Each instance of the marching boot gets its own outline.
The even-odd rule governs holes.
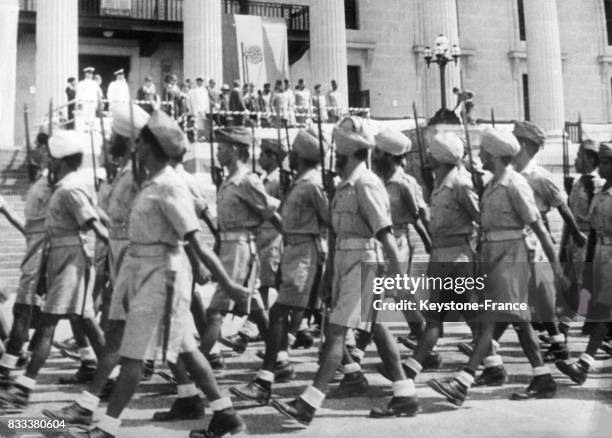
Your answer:
[[[345,374],[342,380],[337,388],[331,392],[329,398],[334,398],[338,399],[354,397],[361,397],[369,394],[370,390],[368,381],[361,371]]]
[[[248,384],[237,387],[230,387],[229,390],[231,393],[244,400],[257,402],[262,405],[268,405],[271,395],[271,384],[261,379],[255,378]]]
[[[310,331],[305,329],[306,330],[299,330],[296,334],[295,341],[292,346],[292,349],[297,349],[302,348],[306,349],[311,348],[314,344],[314,337],[310,333]]]
[[[229,337],[220,337],[219,342],[225,346],[232,349],[236,354],[240,355],[244,353],[247,347],[249,342],[249,338],[245,335],[241,333],[236,334]]]
[[[30,390],[20,385],[12,383],[7,388],[0,390],[0,405],[7,405],[16,409],[22,410],[27,407],[29,402]]]
[[[201,430],[192,430],[189,435],[190,438],[219,438],[244,432],[246,432],[246,425],[241,417],[236,412],[233,407],[219,411],[215,411],[207,429]]]
[[[543,374],[545,375],[534,376],[530,384],[523,392],[517,393],[513,393],[510,398],[512,400],[524,400],[533,399],[552,398],[555,396],[557,387],[556,383],[550,374]]]
[[[570,358],[570,353],[566,343],[559,343],[557,344],[552,344],[544,354],[543,357],[544,362],[555,362],[558,360],[566,360]]]
[[[295,374],[294,367],[289,360],[281,362],[276,361],[274,368],[275,382],[280,383],[285,383],[290,381],[295,378]]]
[[[45,409],[42,411],[44,415],[52,419],[63,421],[72,424],[92,425],[93,421],[93,412],[83,408],[78,403],[74,402],[73,403],[57,410]]]
[[[508,378],[508,374],[503,365],[502,365],[485,368],[481,375],[476,379],[473,386],[501,386],[507,382]]]
[[[96,361],[90,360],[81,361],[81,365],[74,375],[67,377],[60,377],[58,381],[59,384],[79,384],[91,382],[94,378],[97,369],[97,365]]]
[[[473,351],[473,345],[468,343],[461,343],[459,344],[458,345],[458,351],[469,357],[472,355]]]
[[[289,418],[294,420],[303,425],[308,426],[312,422],[316,409],[304,401],[301,397],[298,397],[290,402],[286,403],[275,400],[271,401],[271,406],[273,407],[282,414]]]
[[[579,385],[581,385],[587,380],[589,368],[579,360],[571,363],[562,360],[558,360],[560,361],[555,362],[556,367],[565,375],[569,377],[572,381]]]
[[[99,395],[100,400],[103,401],[108,401],[113,390],[116,379],[112,378],[113,379],[108,379],[104,385],[104,386]]]
[[[456,379],[451,377],[452,378],[436,379],[430,379],[427,383],[433,390],[446,397],[449,402],[459,407],[463,404],[467,395],[468,387],[463,384]]]
[[[154,373],[155,369],[155,361],[153,360],[145,360],[143,363],[143,369],[142,374],[141,381],[150,381]]]
[[[417,348],[418,342],[416,338],[412,336],[408,335],[409,336],[398,336],[396,340],[407,348],[414,351]]]
[[[370,417],[375,418],[399,417],[404,416],[411,417],[416,415],[420,410],[417,396],[413,396],[411,397],[393,397],[385,408],[375,408],[371,410]]]
[[[435,370],[440,368],[442,364],[442,359],[439,353],[434,351],[430,351],[427,355],[423,362],[422,367],[423,367],[423,371],[428,370]]]
[[[222,355],[218,353],[214,353],[206,356],[213,371],[221,371],[225,369],[225,363]]]
[[[166,422],[188,420],[194,420],[204,418],[205,412],[204,401],[198,394],[190,397],[180,398],[175,399],[169,411],[165,411],[155,412],[153,416],[153,421]]]

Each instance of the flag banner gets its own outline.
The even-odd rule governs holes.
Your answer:
[[[227,22],[224,27],[230,34],[224,32],[224,56],[225,63],[224,74],[227,82],[239,77],[242,83],[253,83],[256,90],[262,89],[264,84],[289,77],[287,30],[286,21],[281,18],[274,18],[246,15],[232,15],[230,26]]]
[[[131,0],[101,0],[100,5],[100,11],[101,15],[118,16],[131,16]]]

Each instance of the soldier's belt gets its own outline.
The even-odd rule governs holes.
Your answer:
[[[299,245],[304,243],[313,242],[316,237],[315,235],[303,234],[288,234],[283,236],[284,241],[285,245]]]
[[[220,231],[219,235],[221,242],[227,242],[244,240],[248,240],[253,238],[253,234],[246,230],[244,231],[221,232]]]
[[[522,229],[515,229],[511,230],[501,230],[486,232],[481,233],[481,240],[485,242],[491,242],[513,240],[522,239],[525,235]]]
[[[73,235],[71,236],[53,237],[49,237],[49,244],[51,248],[55,248],[71,246],[81,246],[83,243],[83,241],[79,235]]]
[[[436,236],[432,237],[432,248],[439,248],[459,246],[469,243],[469,239],[472,235],[451,235],[447,236]]]
[[[45,218],[41,218],[43,219],[27,220],[25,224],[25,229],[26,233],[42,233],[46,232]]]
[[[377,240],[373,238],[346,238],[342,239],[336,239],[336,250],[374,250],[379,248],[379,244]]]
[[[612,235],[608,235],[597,233],[597,244],[604,245],[612,245]]]
[[[175,248],[169,245],[161,243],[143,244],[134,243],[130,243],[128,253],[133,256],[147,257],[162,256],[168,253],[168,252],[177,248]]]

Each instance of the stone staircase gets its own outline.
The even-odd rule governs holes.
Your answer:
[[[25,152],[16,149],[10,150],[0,148],[0,195],[4,197],[14,211],[23,218],[23,213],[25,196],[30,184],[25,164]],[[6,294],[16,292],[20,272],[19,268],[25,252],[25,239],[4,217],[0,217],[0,291]]]

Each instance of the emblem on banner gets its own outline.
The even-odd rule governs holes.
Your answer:
[[[263,60],[263,53],[262,48],[256,45],[252,45],[245,48],[245,57],[249,63],[254,64],[258,64],[262,62]]]

